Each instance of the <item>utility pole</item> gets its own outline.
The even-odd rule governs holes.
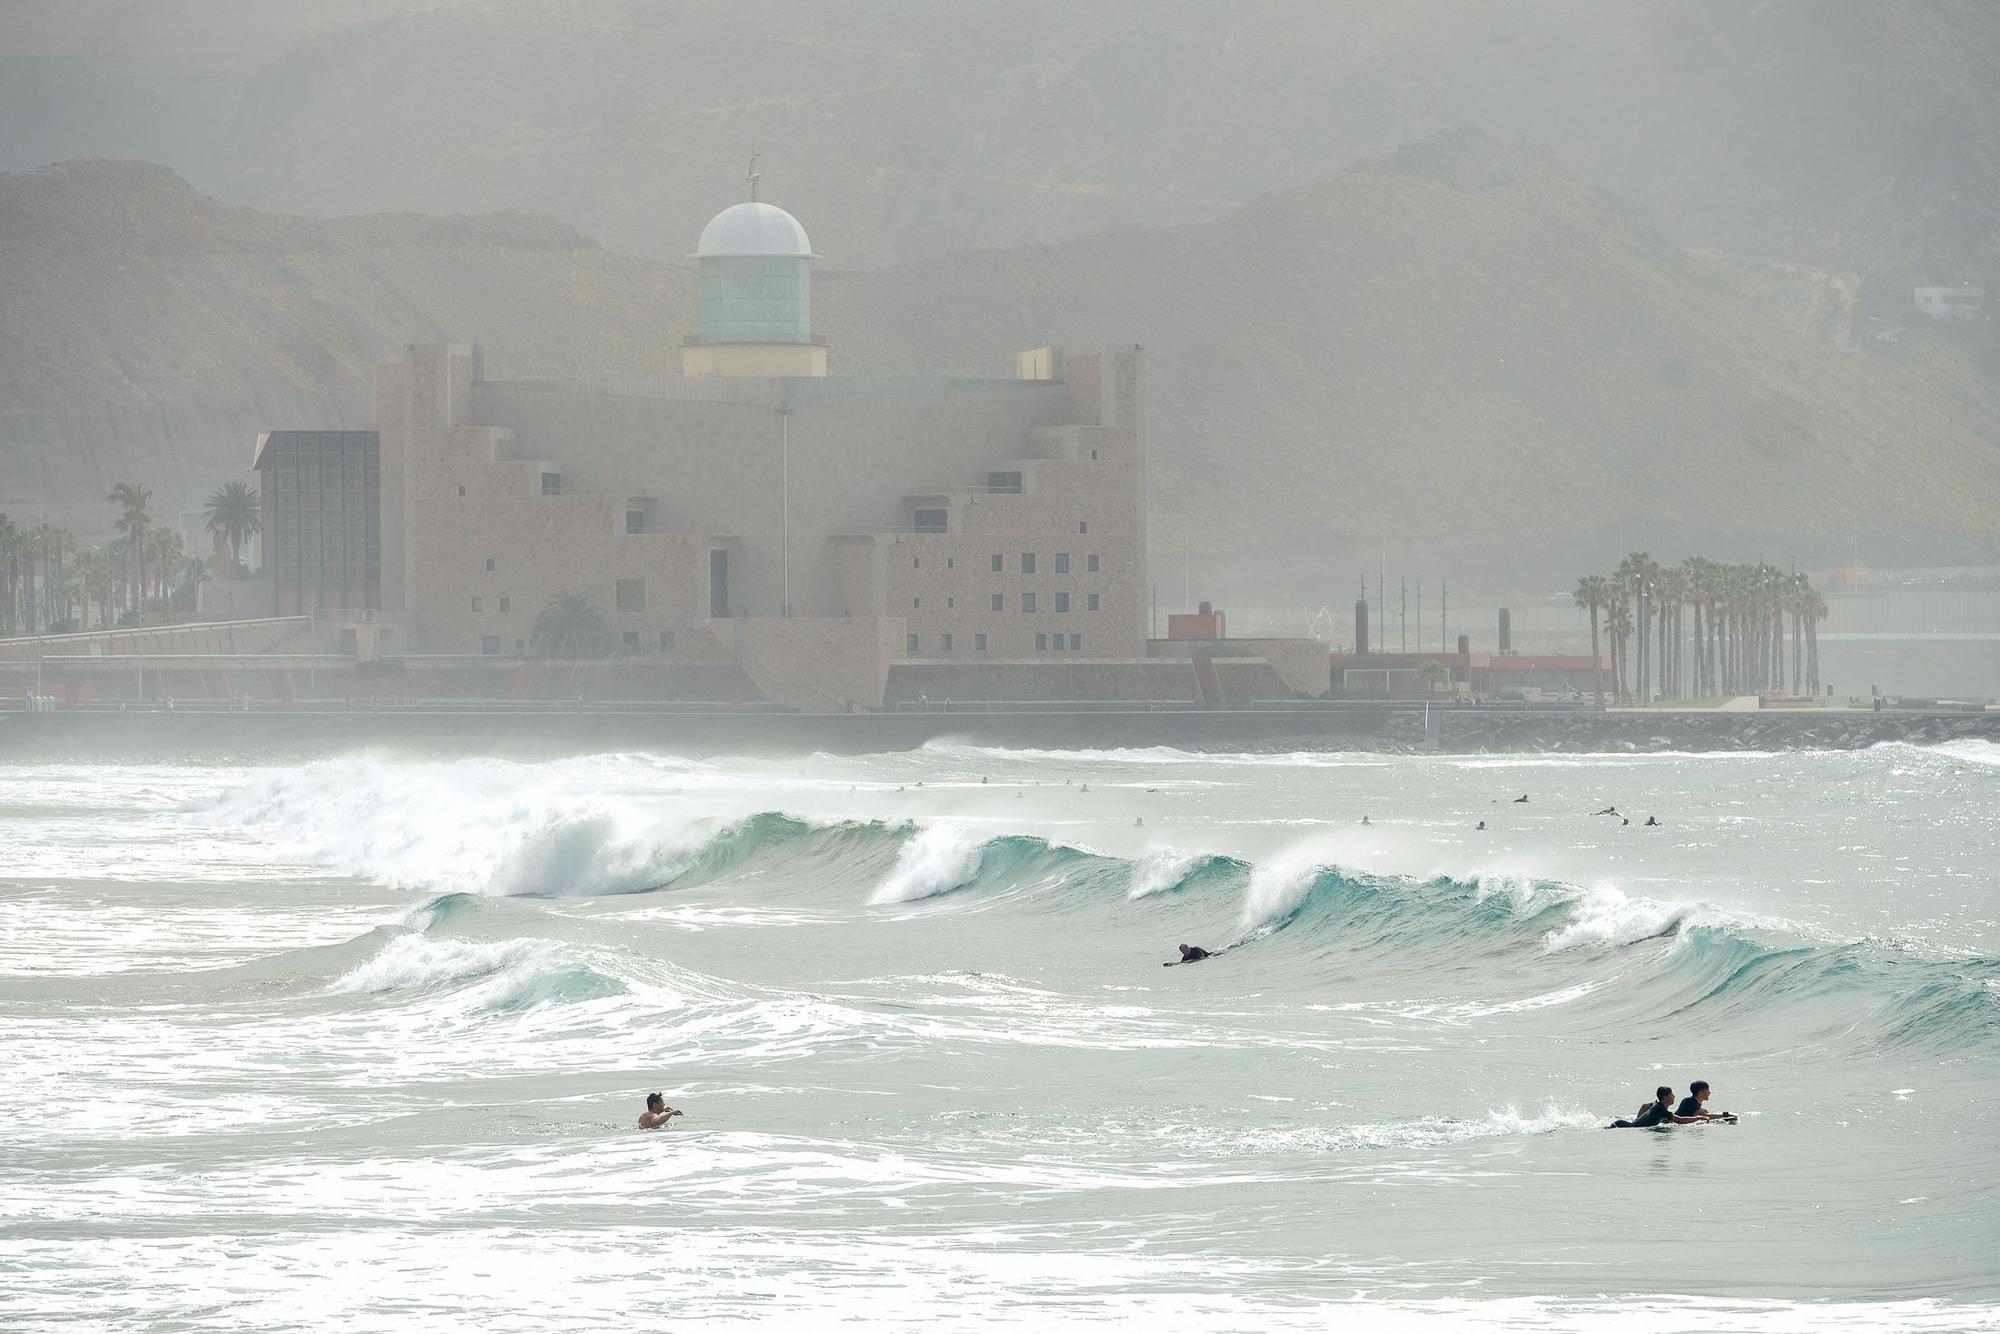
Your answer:
[[[1440,584],[1440,652],[1444,653],[1449,651],[1449,644],[1447,626],[1448,605],[1445,580],[1441,579]]]
[[[781,617],[788,618],[792,615],[789,499],[789,418],[794,410],[786,405],[776,409],[781,421],[781,515],[782,591]],[[752,189],[754,198],[755,181],[753,153]]]
[[[1184,534],[1184,611],[1193,612],[1195,608],[1191,592],[1191,546],[1190,539]]]
[[[1399,616],[1400,651],[1407,654],[1408,650],[1408,640],[1407,636],[1409,605],[1409,593],[1407,575],[1401,577],[1401,602]]]

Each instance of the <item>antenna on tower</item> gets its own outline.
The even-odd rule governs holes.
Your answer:
[[[751,202],[756,202],[758,186],[761,178],[756,169],[757,160],[761,157],[761,153],[753,149],[750,154],[746,174]]]

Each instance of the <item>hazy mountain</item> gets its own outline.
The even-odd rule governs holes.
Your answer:
[[[1711,539],[1735,544],[1717,554],[1840,551],[1857,527],[1915,550],[1960,552],[2000,541],[2000,395],[1947,350],[1914,346],[1899,361],[1846,355],[1786,328],[1659,237],[1633,208],[1560,172],[1546,156],[1459,132],[1192,226],[1129,228],[1062,244],[962,253],[874,272],[826,275],[814,298],[837,372],[1007,373],[1013,350],[1046,342],[1140,341],[1150,352],[1157,547],[1314,554],[1390,532],[1464,546],[1493,559],[1610,545],[1609,533],[1671,551]],[[485,342],[494,375],[673,369],[690,304],[686,271],[613,254],[560,224],[526,217],[294,219],[215,203],[158,167],[89,161],[0,179],[0,307],[9,313],[0,341],[0,492],[48,491],[62,516],[86,528],[105,521],[98,496],[124,476],[190,496],[244,465],[256,429],[366,421],[368,367],[398,343],[446,335]]]
[[[1114,225],[1195,222],[1458,124],[1551,145],[1565,164],[1647,208],[1676,243],[1865,274],[1912,269],[1940,278],[1998,270],[1993,223],[2000,194],[2000,6],[1980,0],[1362,0],[1310,5],[1283,0],[992,0],[392,0],[276,6],[233,0],[69,0],[0,14],[0,165],[27,166],[80,152],[161,159],[224,199],[322,216],[401,208],[439,214],[512,208],[558,216],[620,251],[674,261],[705,216],[736,196],[750,145],[766,150],[767,194],[814,221],[813,237],[833,265],[870,267],[962,249],[1069,238]]]

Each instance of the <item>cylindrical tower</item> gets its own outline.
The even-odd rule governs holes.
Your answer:
[[[753,200],[731,206],[712,218],[703,230],[695,254],[698,282],[698,333],[687,340],[682,360],[685,374],[745,377],[824,376],[825,348],[811,332],[810,287],[813,255],[806,231],[793,215],[774,205]]]

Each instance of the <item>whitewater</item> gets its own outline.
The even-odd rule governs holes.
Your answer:
[[[1598,1329],[1616,1321],[1775,1331],[2000,1329],[2000,748],[1976,742],[1835,752],[1476,756],[1015,750],[942,742],[912,752],[771,759],[629,753],[534,761],[357,751],[306,762],[0,766],[0,1328],[513,1331],[744,1327],[1280,1329]],[[1740,1122],[1651,1132],[1600,1128],[1701,1077]],[[661,1133],[634,1128],[653,1089],[687,1114]],[[1185,942],[1219,957],[1164,970]]]

